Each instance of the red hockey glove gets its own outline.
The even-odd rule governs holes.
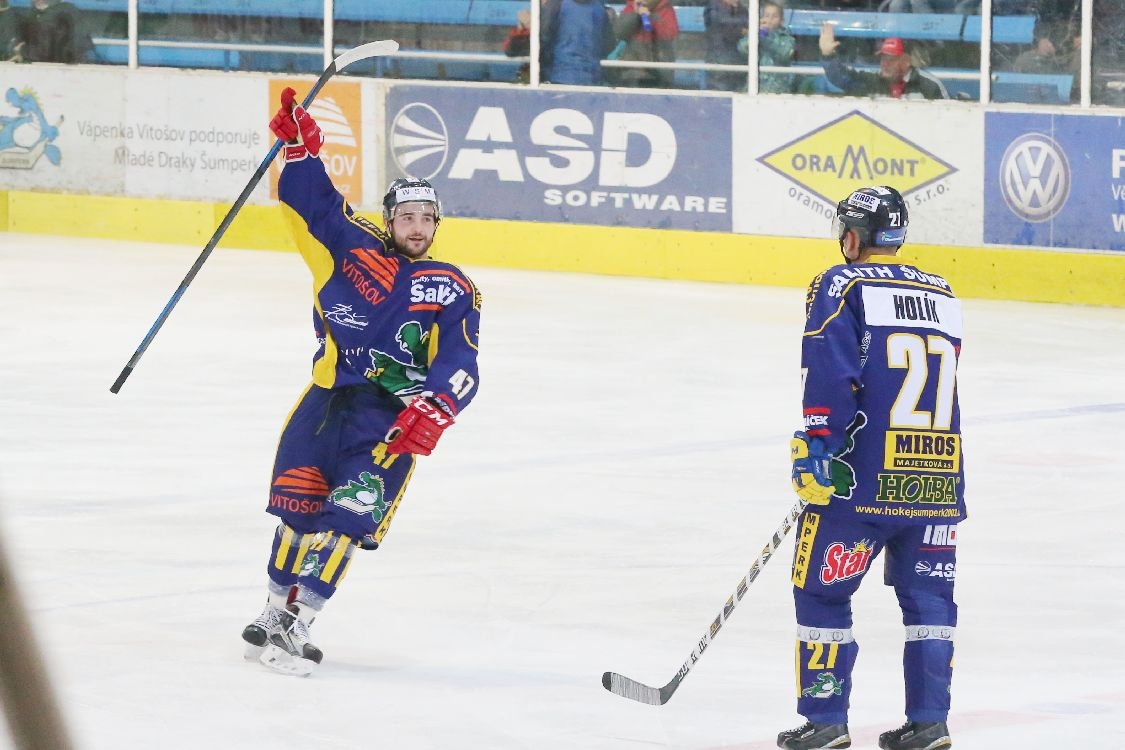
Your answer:
[[[283,155],[286,162],[303,160],[307,156],[317,157],[324,142],[324,135],[313,117],[302,107],[295,103],[295,90],[286,86],[281,95],[281,106],[269,125],[272,132],[286,144],[283,148]]]
[[[399,415],[387,433],[385,439],[388,444],[388,454],[410,453],[427,456],[432,452],[443,432],[455,422],[452,415],[431,398],[419,397],[413,400]]]

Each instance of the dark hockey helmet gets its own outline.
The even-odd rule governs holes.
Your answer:
[[[421,202],[428,202],[433,204],[435,208],[435,223],[440,223],[442,216],[441,204],[435,189],[430,182],[424,179],[404,178],[398,178],[391,182],[382,201],[384,221],[389,224],[394,215],[395,208],[402,203]]]
[[[850,229],[857,233],[861,247],[897,247],[905,243],[909,218],[907,204],[897,190],[888,186],[874,186],[858,189],[838,204],[833,224],[833,234],[838,239],[843,239],[845,232]]]

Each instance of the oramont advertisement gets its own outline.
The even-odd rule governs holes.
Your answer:
[[[859,187],[883,184],[893,186],[903,194],[911,213],[908,243],[973,245],[980,243],[981,113],[961,107],[941,110],[942,127],[934,127],[934,103],[913,104],[899,101],[875,101],[855,98],[794,100],[764,97],[758,100],[739,100],[735,106],[735,132],[752,134],[735,142],[735,232],[804,237],[827,237],[837,202]]]
[[[731,224],[731,124],[730,99],[464,88],[452,89],[417,86],[397,86],[387,93],[387,168],[391,177],[410,176],[434,180],[450,215],[535,221],[729,231]]]

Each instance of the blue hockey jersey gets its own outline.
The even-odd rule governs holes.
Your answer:
[[[320,159],[310,158],[286,164],[279,180],[278,195],[299,249],[314,278],[314,328],[320,344],[313,361],[313,383],[326,389],[373,382],[398,397],[431,392],[457,412],[474,398],[479,380],[477,361],[481,298],[476,286],[455,265],[431,259],[413,260],[389,250],[389,237],[382,229],[355,213],[332,184]]]
[[[876,256],[866,263],[834,266],[812,280],[806,301],[807,317],[802,346],[804,428],[809,436],[822,438],[833,456],[832,471],[836,491],[824,514],[843,513],[878,522],[958,521],[965,517],[963,460],[956,375],[962,336],[962,307],[944,278],[924,272],[892,256]]]

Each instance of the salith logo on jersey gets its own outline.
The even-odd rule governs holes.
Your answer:
[[[829,206],[835,206],[839,195],[851,194],[857,184],[893,184],[904,197],[925,186],[947,177],[958,171],[953,166],[857,110],[831,121],[760,157],[758,161],[807,191]]]
[[[328,494],[328,485],[321,471],[317,467],[305,466],[287,470],[274,479],[271,488],[270,507],[282,509],[293,513],[316,514],[322,510],[324,500]]]
[[[1000,171],[1000,186],[1002,195],[1008,207],[1015,215],[1028,222],[1037,223],[1045,222],[1056,216],[1064,207],[1069,197],[1071,182],[1070,168],[1063,148],[1049,136],[1039,133],[1029,133],[1014,140],[1007,148],[1001,160]]]
[[[863,540],[856,543],[853,547],[849,548],[840,542],[833,543],[826,549],[824,557],[824,564],[821,569],[820,579],[823,584],[828,585],[855,577],[863,573],[866,569],[873,551],[873,544],[868,540]]]
[[[411,305],[407,308],[411,311],[427,310],[438,311],[469,291],[470,285],[456,274],[448,271],[428,271],[418,273],[411,279],[410,296]]]

